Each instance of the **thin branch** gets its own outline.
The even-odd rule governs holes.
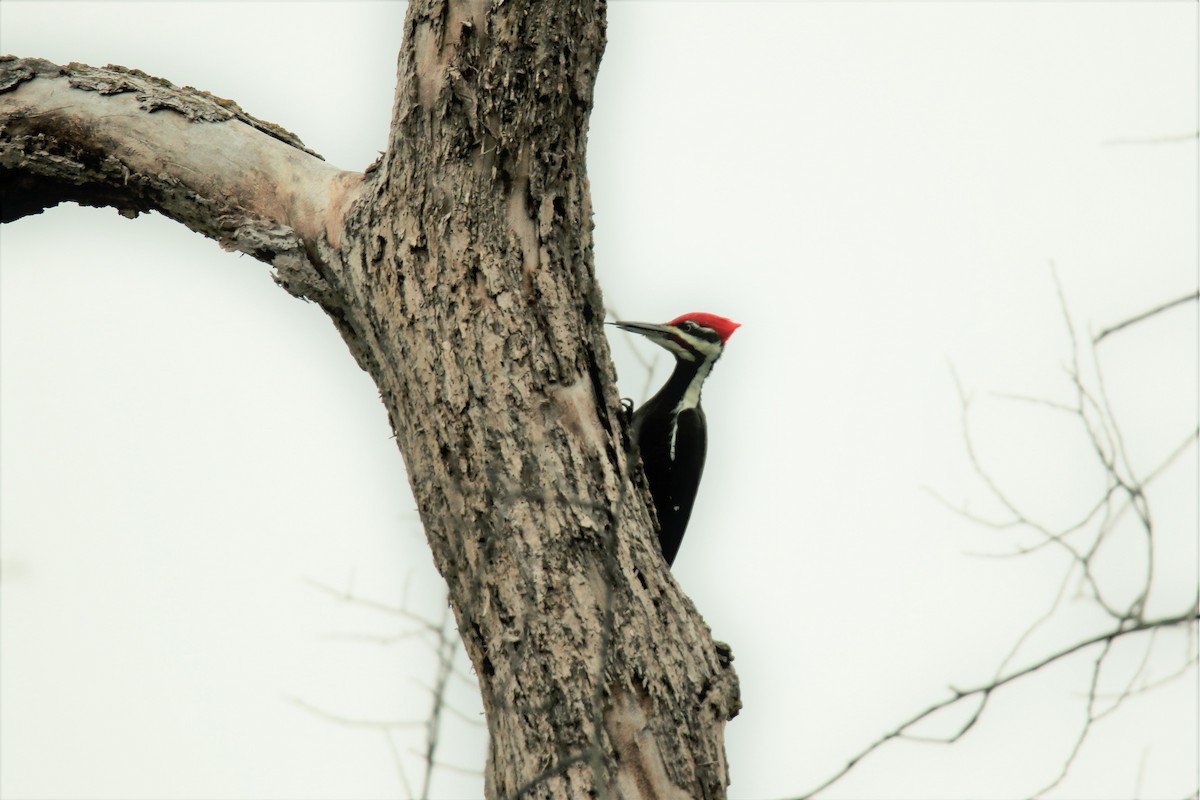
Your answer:
[[[991,396],[1004,400],[1034,404],[1043,406],[1074,415],[1078,413],[1078,408],[1064,403],[1060,403],[1043,398],[1019,394],[996,392],[992,392]]]
[[[1200,131],[1178,134],[1169,134],[1153,136],[1131,137],[1121,137],[1105,140],[1102,144],[1106,146],[1135,145],[1147,145],[1173,143],[1190,142],[1200,138]]]
[[[428,799],[431,780],[437,763],[436,755],[440,740],[442,713],[447,708],[446,695],[448,682],[453,669],[453,660],[458,640],[454,632],[453,617],[448,602],[443,611],[443,616],[438,628],[440,638],[437,649],[438,664],[434,686],[432,690],[433,702],[426,728],[425,769],[420,797]]]
[[[316,589],[345,602],[396,616],[400,616],[416,623],[426,631],[436,634],[440,634],[440,627],[435,623],[403,607],[392,606],[378,601],[371,600],[355,595],[349,590],[340,590],[307,577],[304,582]]]
[[[321,637],[324,641],[333,641],[363,643],[384,646],[389,646],[422,636],[429,632],[422,630],[412,630],[390,635],[382,635],[351,633],[340,633],[326,634]]]
[[[442,768],[455,771],[465,771],[461,767],[445,764],[437,760],[444,711],[448,711],[473,725],[481,725],[480,721],[450,705],[447,700],[448,682],[452,676],[473,682],[454,666],[455,655],[461,644],[455,628],[455,620],[448,603],[444,608],[441,619],[435,622],[408,610],[405,605],[395,606],[367,599],[353,593],[351,580],[343,591],[311,579],[305,579],[309,585],[344,602],[405,619],[417,625],[417,629],[386,637],[357,634],[334,635],[328,638],[384,644],[390,644],[416,636],[432,636],[437,660],[433,686],[425,687],[432,697],[429,715],[424,720],[395,723],[351,719],[330,713],[292,697],[292,702],[321,717],[345,725],[380,728],[388,734],[388,745],[396,762],[401,780],[409,797],[428,798],[435,769]],[[402,765],[402,756],[390,734],[394,728],[425,728],[425,741],[419,754],[424,762],[420,793],[414,793]],[[407,581],[402,595],[407,597]]]
[[[459,774],[473,776],[481,776],[485,773],[480,768],[462,766],[439,760],[432,765],[436,769],[441,769]],[[421,751],[415,750],[410,751],[418,755],[422,755]]]
[[[656,352],[650,357],[643,356],[642,351],[636,347],[632,347],[631,351],[635,360],[641,365],[645,373],[645,384],[643,387],[642,396],[647,399],[650,398],[655,367],[659,364],[661,351],[657,348],[650,348]],[[616,312],[610,308],[609,311],[616,317]],[[636,338],[633,334],[629,334],[628,338]]]
[[[385,736],[393,762],[401,781],[405,796],[412,798],[414,794],[403,765],[403,758],[393,739],[390,731],[385,731]]]
[[[1134,634],[1193,623],[1200,621],[1200,607],[1194,606],[1180,615],[1139,622],[1127,627],[1118,627],[1077,643],[997,680],[969,689],[956,689],[951,686],[952,696],[923,710],[889,731],[850,759],[842,769],[824,782],[800,796],[800,800],[813,797],[839,780],[865,758],[890,741],[898,739],[952,743],[961,738],[981,716],[985,706],[995,691],[1076,653],[1098,644],[1104,644],[1106,649],[1117,639]],[[908,735],[907,730],[940,711],[971,697],[979,697],[980,703],[974,714],[951,736],[938,738]]]
[[[1103,469],[1103,488],[1099,498],[1073,523],[1055,530],[1028,516],[989,473],[972,437],[970,418],[973,401],[951,364],[950,370],[960,400],[963,443],[975,475],[1009,516],[1005,519],[987,519],[953,504],[932,489],[926,489],[940,503],[973,522],[996,530],[1027,529],[1040,535],[1041,541],[1006,555],[1026,555],[1047,547],[1062,549],[1071,560],[1046,611],[1021,634],[999,664],[992,681],[963,691],[951,686],[952,696],[922,711],[889,731],[852,758],[842,770],[803,797],[812,797],[839,780],[872,752],[894,739],[947,743],[956,742],[977,724],[999,688],[1099,644],[1103,646],[1094,661],[1086,695],[1086,716],[1057,775],[1033,796],[1038,798],[1060,785],[1077,761],[1094,725],[1120,707],[1129,697],[1171,681],[1195,667],[1196,622],[1200,622],[1200,595],[1195,598],[1186,614],[1149,620],[1144,617],[1155,576],[1155,529],[1146,489],[1200,439],[1200,428],[1193,429],[1142,479],[1138,479],[1109,399],[1095,341],[1199,296],[1191,295],[1161,306],[1104,331],[1084,353],[1057,272],[1052,273],[1070,346],[1066,375],[1075,394],[1073,404],[1020,395],[996,394],[1000,399],[1036,404],[1056,413],[1070,413],[1082,426],[1092,453]],[[1008,670],[1034,634],[1059,613],[1070,585],[1078,579],[1091,601],[1112,618],[1107,631],[1044,656],[1020,670]],[[1115,545],[1119,525],[1131,510],[1135,514],[1147,564],[1134,596],[1123,610],[1105,597],[1112,587],[1103,587],[1092,567],[1101,552]],[[1137,668],[1114,696],[1099,693],[1103,669],[1119,638],[1147,631],[1151,633]],[[1182,667],[1163,680],[1147,680],[1158,631],[1187,624],[1187,649]],[[914,727],[943,710],[965,701],[974,705],[969,716],[944,737],[913,734]],[[1084,363],[1090,368],[1085,380]]]
[[[1091,730],[1094,723],[1099,717],[1095,712],[1096,694],[1101,672],[1105,661],[1112,648],[1113,640],[1109,639],[1105,643],[1093,665],[1086,706],[1086,719],[1080,730],[1072,749],[1063,763],[1059,772],[1050,782],[1034,793],[1032,797],[1036,798],[1042,796],[1056,787],[1064,780],[1078,756],[1087,737]]]
[[[1149,485],[1154,480],[1192,445],[1200,439],[1200,425],[1182,440],[1170,454],[1155,468],[1151,470],[1144,482],[1143,486]]]
[[[373,720],[348,717],[330,712],[309,703],[295,696],[284,696],[287,701],[313,715],[328,721],[350,727],[381,729],[388,729],[415,728],[424,725],[424,721],[416,720]]]
[[[1200,300],[1200,291],[1196,291],[1160,305],[1154,308],[1118,323],[1103,330],[1093,338],[1093,344],[1097,344],[1108,336],[1136,323],[1143,321],[1155,315],[1188,302]]]

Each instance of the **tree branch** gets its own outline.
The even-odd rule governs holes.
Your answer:
[[[1101,365],[1094,346],[1090,352],[1091,368],[1085,375],[1082,349],[1061,285],[1054,276],[1071,350],[1066,374],[1075,395],[1072,403],[1060,403],[1027,396],[1001,395],[1002,399],[1032,403],[1073,416],[1082,427],[1092,454],[1104,470],[1104,483],[1095,502],[1074,522],[1055,529],[1031,517],[993,478],[975,444],[970,423],[972,399],[951,365],[951,372],[960,401],[963,442],[972,469],[994,499],[1002,506],[1008,517],[996,520],[981,517],[929,490],[938,501],[972,521],[996,529],[1028,529],[1040,535],[1040,541],[1003,555],[1028,555],[1048,547],[1064,550],[1071,559],[1048,609],[1025,630],[999,664],[991,681],[967,690],[952,688],[952,696],[927,708],[888,731],[852,758],[841,770],[802,797],[812,797],[838,781],[870,754],[894,739],[955,743],[977,724],[997,689],[1097,645],[1102,646],[1092,665],[1086,696],[1085,716],[1057,774],[1032,795],[1038,798],[1061,784],[1075,764],[1094,725],[1122,705],[1131,696],[1167,682],[1158,681],[1135,688],[1148,669],[1157,632],[1183,625],[1191,627],[1200,621],[1200,597],[1193,598],[1189,609],[1174,616],[1146,619],[1146,611],[1155,576],[1155,530],[1146,489],[1197,440],[1200,432],[1193,428],[1145,478],[1139,478],[1127,454],[1123,436],[1108,399]],[[1022,669],[1010,672],[1010,666],[1035,632],[1054,617],[1077,574],[1092,603],[1109,616],[1106,630],[1080,642],[1058,648]],[[1102,547],[1114,547],[1120,520],[1131,509],[1136,516],[1136,534],[1147,564],[1134,597],[1125,605],[1109,601],[1116,588],[1103,585],[1093,566]],[[1147,631],[1151,632],[1139,666],[1121,690],[1104,705],[1100,685],[1104,668],[1118,638]],[[948,736],[932,737],[908,733],[913,727],[939,712],[968,699],[976,701],[971,715]],[[1091,343],[1192,298],[1188,295],[1109,328]],[[1195,666],[1195,656],[1190,653],[1172,678]]]
[[[800,796],[800,800],[813,797],[839,780],[865,758],[893,739],[915,739],[953,744],[971,729],[978,720],[992,695],[997,689],[1034,673],[1060,660],[1098,644],[1103,644],[1105,656],[1115,640],[1132,634],[1158,630],[1200,621],[1200,608],[1194,605],[1186,611],[1173,616],[1138,622],[1128,627],[1119,626],[1063,649],[1021,669],[987,683],[968,689],[951,688],[952,696],[925,709],[893,728],[852,758],[841,770],[813,789]],[[947,737],[919,737],[905,734],[907,730],[940,711],[971,697],[979,698],[979,705],[969,719],[954,733]],[[1095,678],[1094,674],[1088,714],[1091,715],[1095,694]],[[1046,792],[1052,786],[1047,786],[1040,791]]]
[[[1104,329],[1093,340],[1093,344],[1097,344],[1106,337],[1129,326],[1145,320],[1157,314],[1188,302],[1200,300],[1200,290],[1183,296],[1162,304],[1149,310]]]
[[[119,66],[97,68],[75,63],[59,66],[43,60],[0,55],[0,221],[9,222],[66,202],[117,209],[124,217],[155,210],[218,242],[223,248],[242,252],[276,267],[278,282],[294,294],[317,300],[331,298],[315,249],[320,240],[339,246],[344,212],[359,194],[363,175],[333,168],[284,129],[251,116],[232,101]]]

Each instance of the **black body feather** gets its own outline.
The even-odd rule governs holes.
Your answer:
[[[632,421],[633,437],[638,446],[659,521],[659,539],[663,555],[669,565],[673,564],[688,524],[702,474],[706,455],[706,419],[700,405],[677,412],[678,405],[697,372],[698,363],[679,360],[671,377],[656,395],[635,411]],[[674,431],[674,449],[672,453],[672,431]]]

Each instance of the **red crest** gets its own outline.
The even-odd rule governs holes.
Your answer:
[[[691,312],[672,320],[667,324],[678,325],[685,321],[691,321],[717,332],[721,339],[722,343],[726,342],[732,334],[741,324],[721,316],[703,312]]]

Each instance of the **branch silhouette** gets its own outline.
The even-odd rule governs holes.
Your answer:
[[[444,606],[440,619],[434,620],[412,612],[404,605],[394,606],[357,595],[350,589],[340,590],[312,579],[307,579],[310,586],[341,601],[401,618],[412,627],[390,636],[373,636],[357,634],[341,634],[331,637],[340,640],[392,645],[414,638],[425,638],[436,657],[433,684],[425,687],[431,695],[430,709],[425,719],[383,720],[353,718],[331,712],[296,697],[287,698],[296,706],[320,718],[346,726],[380,730],[384,735],[406,797],[427,800],[430,796],[432,779],[438,770],[482,776],[482,770],[439,761],[438,755],[444,726],[444,716],[447,711],[470,725],[481,726],[479,718],[456,708],[448,701],[449,680],[455,676],[474,687],[475,679],[456,668],[455,661],[462,646],[448,601]],[[404,767],[404,754],[397,746],[393,733],[397,730],[423,729],[424,735],[420,748],[410,748],[407,752],[421,759],[420,788],[415,790]]]
[[[1031,531],[1037,536],[1034,544],[1020,545],[999,557],[1031,556],[1049,548],[1069,555],[1068,565],[1047,610],[1019,636],[989,681],[967,688],[950,687],[950,696],[912,715],[871,742],[826,780],[799,797],[812,798],[836,783],[873,753],[895,739],[953,744],[975,727],[998,691],[1049,666],[1094,650],[1085,700],[1085,716],[1057,774],[1030,795],[1038,798],[1060,785],[1075,763],[1094,725],[1134,696],[1165,685],[1194,670],[1197,663],[1196,632],[1200,616],[1200,593],[1182,610],[1151,617],[1145,612],[1155,584],[1156,530],[1146,489],[1198,443],[1200,425],[1191,430],[1142,479],[1134,469],[1105,389],[1104,376],[1095,347],[1102,340],[1200,297],[1196,292],[1162,304],[1110,326],[1090,340],[1090,369],[1085,372],[1082,348],[1058,276],[1054,276],[1070,346],[1070,359],[1065,372],[1075,397],[1068,403],[1017,395],[994,395],[1000,399],[1041,405],[1051,413],[1072,415],[1083,429],[1094,459],[1103,467],[1104,487],[1095,501],[1075,521],[1056,529],[1027,514],[989,471],[974,440],[970,420],[972,399],[951,366],[951,372],[960,401],[962,433],[966,454],[976,476],[1007,516],[999,519],[980,516],[930,490],[936,500],[972,522],[999,531]],[[1072,584],[1109,618],[1103,629],[1083,639],[1062,645],[1016,669],[1010,668],[1035,633],[1057,615]],[[1118,536],[1118,524],[1132,514],[1146,567],[1128,602],[1116,602],[1117,587],[1108,585],[1093,567],[1098,554]],[[1114,695],[1100,692],[1102,673],[1118,641],[1145,639],[1141,662],[1133,674]],[[1186,652],[1178,668],[1162,679],[1148,680],[1151,652],[1160,633],[1183,628],[1188,634]],[[914,726],[951,707],[975,702],[971,716],[944,737],[912,734]]]

